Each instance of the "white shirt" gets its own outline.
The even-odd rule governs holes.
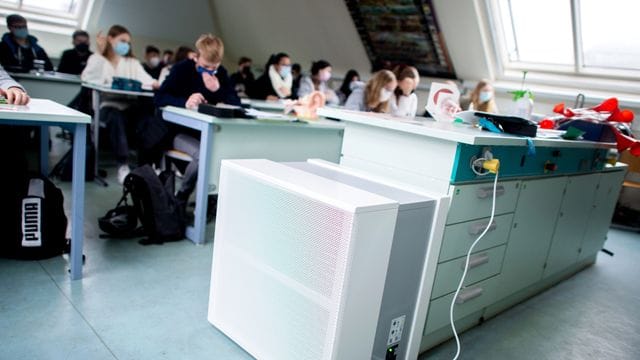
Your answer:
[[[81,81],[110,87],[112,82],[113,77],[120,77],[137,80],[142,83],[143,88],[151,89],[152,84],[156,81],[144,70],[141,64],[136,58],[130,57],[120,57],[116,68],[104,57],[100,54],[94,53],[88,58],[86,66],[81,75]],[[101,103],[100,107],[109,106],[115,107],[121,110],[125,109],[128,105],[126,101],[119,101],[115,100],[111,97],[105,97],[105,100]]]
[[[344,105],[345,109],[351,110],[362,111],[366,111],[367,107],[365,103],[365,83],[356,85],[347,99]]]
[[[316,90],[312,79],[310,76],[303,76],[301,80],[297,95],[300,99]],[[336,94],[335,91],[330,88],[329,87],[326,82],[320,82],[318,91],[322,92],[325,96],[326,102],[329,105],[339,105],[339,99]]]
[[[418,99],[416,93],[412,93],[407,96],[403,95],[391,97],[393,98],[390,101],[391,114],[402,117],[407,117],[412,118],[416,116],[418,103]]]

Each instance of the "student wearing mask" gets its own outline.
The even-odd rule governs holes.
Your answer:
[[[350,110],[367,111],[382,113],[389,113],[390,109],[389,103],[397,86],[397,82],[394,73],[388,70],[381,70],[373,74],[373,77],[367,82],[365,86],[360,85],[355,88],[350,95],[345,104],[345,108]]]
[[[148,45],[145,50],[145,61],[143,65],[144,70],[154,79],[158,79],[163,66],[160,56],[160,51],[156,46]]]
[[[478,82],[478,83],[470,95],[471,102],[469,106],[469,110],[473,110],[492,113],[498,113],[498,109],[495,101],[494,94],[494,90],[491,84],[488,80],[484,79]]]
[[[196,58],[197,53],[191,48],[187,46],[180,46],[176,51],[174,56],[161,71],[158,80],[161,85],[164,82],[169,74],[173,65],[181,62],[187,59],[192,60]]]
[[[248,89],[253,86],[255,80],[254,75],[251,70],[252,59],[242,56],[238,62],[238,70],[230,76],[235,85],[235,89],[238,95],[242,97],[247,97]]]
[[[325,95],[326,103],[330,105],[339,105],[339,100],[335,92],[327,85],[331,77],[332,67],[326,60],[320,60],[319,61],[313,62],[311,68],[311,74],[308,76],[303,76],[300,83],[300,87],[297,94],[299,99],[310,94],[314,91],[319,91]]]
[[[417,96],[414,92],[418,85],[420,79],[419,74],[416,68],[412,66],[400,65],[394,69],[394,74],[398,83],[398,85],[390,102],[391,110],[391,114],[402,117],[407,117],[411,118],[415,117],[417,112],[418,100]]]
[[[155,95],[154,100],[156,106],[160,107],[169,105],[196,110],[201,103],[216,104],[240,105],[240,100],[235,91],[233,83],[229,77],[226,69],[221,65],[224,53],[224,45],[221,39],[210,34],[201,35],[195,44],[197,55],[193,60],[185,60],[174,65],[169,75]],[[181,128],[179,133],[174,140],[174,148],[190,155],[193,159],[186,168],[181,187],[176,195],[185,205],[196,184],[199,153],[199,146],[198,133],[190,133],[187,129]]]
[[[34,60],[39,60],[44,62],[44,70],[49,71],[53,71],[53,66],[48,56],[43,48],[38,45],[37,38],[29,34],[27,26],[27,20],[23,17],[16,14],[7,16],[6,21],[9,32],[4,34],[0,43],[0,63],[7,71],[23,72],[27,72],[35,68],[34,64]]]
[[[96,40],[99,51],[88,58],[87,65],[81,75],[82,81],[110,87],[114,77],[121,77],[141,81],[143,88],[156,88],[160,85],[143,68],[139,61],[133,55],[131,49],[131,34],[126,28],[120,25],[113,25],[109,30],[107,36],[98,33]],[[116,96],[109,96],[105,94],[100,105],[100,119],[107,124],[112,148],[116,155],[116,160],[118,164],[118,181],[122,184],[130,169],[128,165],[129,145],[127,138],[127,129],[153,110],[144,108],[144,103],[139,98],[133,99]]]
[[[293,78],[291,72],[291,61],[289,57],[286,53],[280,53],[271,56],[265,67],[265,71],[257,80],[250,94],[250,98],[258,99],[275,100],[289,98],[292,96],[292,90]]]
[[[77,75],[80,75],[86,66],[88,58],[93,53],[89,50],[90,42],[90,38],[88,32],[81,30],[76,30],[72,36],[72,43],[75,48],[64,51],[61,57],[57,71],[59,72]]]
[[[354,88],[360,83],[360,78],[358,73],[355,69],[350,69],[346,74],[340,87],[336,93],[340,100],[340,105],[344,105],[344,104],[351,93],[353,88]]]

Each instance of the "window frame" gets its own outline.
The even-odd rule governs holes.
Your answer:
[[[8,15],[16,13],[25,17],[28,21],[29,28],[45,32],[51,33],[68,35],[79,29],[86,29],[91,11],[93,8],[95,0],[79,0],[75,14],[62,11],[49,11],[39,8],[23,4],[21,0],[14,2],[0,0],[0,17],[5,19]]]
[[[499,0],[484,0],[486,16],[488,20],[488,27],[487,31],[490,35],[493,47],[493,55],[495,59],[496,74],[499,79],[508,80],[514,80],[521,75],[523,70],[532,75],[538,74],[544,77],[558,75],[564,78],[573,78],[590,79],[594,81],[595,88],[606,88],[611,89],[612,82],[626,81],[637,82],[640,78],[640,70],[593,67],[585,67],[584,62],[582,44],[582,34],[580,14],[580,0],[570,0],[573,44],[573,65],[563,65],[538,63],[510,60],[507,47],[507,35],[504,30],[504,26],[500,9]],[[633,91],[640,91],[640,85],[633,86],[629,84]],[[564,85],[571,85],[565,81],[559,81]]]

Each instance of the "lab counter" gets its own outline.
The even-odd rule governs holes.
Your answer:
[[[457,298],[454,316],[458,330],[463,331],[554,285],[595,262],[598,252],[602,249],[627,167],[623,164],[609,165],[606,161],[608,150],[616,144],[546,138],[531,138],[532,147],[524,137],[486,132],[466,124],[442,123],[425,119],[405,120],[387,115],[324,108],[319,111],[320,115],[342,121],[345,126],[341,165],[401,184],[407,189],[432,193],[451,197],[442,237],[432,240],[432,250],[440,255],[427,280],[433,286],[428,299],[417,299],[430,302],[420,347],[424,351],[452,337],[448,312],[469,246],[488,225],[489,229],[471,255],[469,273],[464,287]],[[495,220],[489,225],[494,192],[493,183],[495,177],[481,168],[471,169],[478,158],[499,158],[500,166],[495,193]]]

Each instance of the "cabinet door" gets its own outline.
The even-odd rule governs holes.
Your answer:
[[[505,297],[540,280],[542,276],[560,205],[567,178],[562,177],[531,180],[522,182],[511,231],[507,245],[501,276],[501,296]]]
[[[568,178],[563,198],[545,268],[544,277],[549,276],[572,265],[577,262],[580,248],[585,234],[585,230],[595,196],[597,186],[600,179],[600,173],[580,176],[572,176]]]
[[[623,181],[625,173],[624,171],[612,171],[610,172],[604,172],[600,174],[600,180],[596,190],[590,216],[586,227],[586,231],[580,251],[579,260],[582,260],[595,254],[603,247],[613,214]]]

